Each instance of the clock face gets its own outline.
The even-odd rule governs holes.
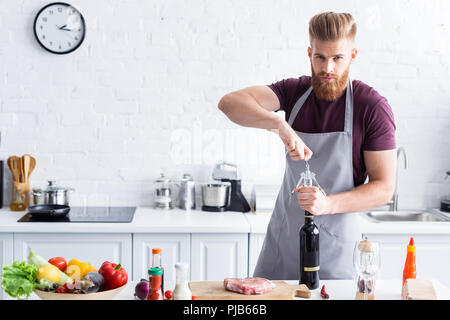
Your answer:
[[[37,40],[41,46],[52,53],[61,54],[65,54],[73,51],[79,47],[84,40],[85,32],[85,22],[83,17],[77,9],[67,3],[57,2],[48,4],[39,11],[34,22],[34,33]]]

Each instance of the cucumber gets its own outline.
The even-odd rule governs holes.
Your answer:
[[[42,257],[31,251],[28,257],[28,263],[37,266],[37,268],[39,268],[44,265],[50,264],[49,262]],[[60,285],[64,285],[66,283],[73,283],[73,279],[63,272],[60,271],[61,275],[61,276],[60,280],[58,284]]]

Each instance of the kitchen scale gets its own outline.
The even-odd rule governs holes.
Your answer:
[[[136,207],[70,207],[69,213],[65,216],[50,216],[36,217],[28,213],[21,217],[17,222],[58,222],[93,223],[130,223],[133,219]]]

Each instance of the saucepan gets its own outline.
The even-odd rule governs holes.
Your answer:
[[[56,182],[53,180],[48,180],[48,186],[44,189],[37,188],[33,188],[33,202],[35,205],[42,204],[52,204],[65,205],[69,205],[69,194],[75,190],[72,188],[64,187],[60,187],[56,186]]]

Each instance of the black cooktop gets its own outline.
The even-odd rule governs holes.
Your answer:
[[[58,216],[54,217],[49,216],[41,217],[37,217],[33,216],[29,213],[26,214],[17,221],[20,222],[74,222],[79,223],[86,222],[109,223],[128,223],[132,221],[135,213],[136,207],[71,207],[68,215],[61,217]]]

